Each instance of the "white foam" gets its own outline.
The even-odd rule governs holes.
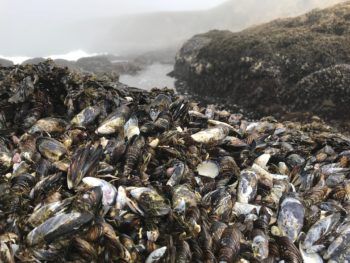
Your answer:
[[[58,54],[54,55],[46,56],[43,58],[59,59],[63,59],[71,61],[76,61],[81,58],[84,57],[90,57],[100,55],[104,55],[107,53],[88,53],[82,50],[75,50],[64,54]],[[0,58],[6,59],[11,61],[15,64],[20,64],[26,60],[30,59],[33,57],[21,56],[4,56],[0,54]]]
[[[76,61],[81,58],[86,57],[90,57],[99,55],[103,55],[105,53],[88,53],[82,50],[77,50],[66,53],[67,54],[51,55],[44,58],[59,59],[63,59],[71,61]]]
[[[16,56],[10,57],[12,56],[6,56],[0,55],[0,58],[12,61],[15,64],[20,64],[24,61],[31,58],[31,57],[20,56]]]

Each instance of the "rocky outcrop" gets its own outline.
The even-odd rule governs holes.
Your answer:
[[[344,64],[350,64],[350,1],[324,10],[315,10],[307,14],[295,18],[281,19],[236,33],[228,31],[211,31],[207,33],[195,36],[184,44],[176,57],[176,63],[172,74],[178,79],[179,89],[185,89],[190,93],[204,96],[208,99],[215,98],[230,104],[236,104],[259,115],[272,114],[278,116],[282,113],[293,111],[308,111],[328,118],[350,119],[346,113],[350,111],[350,73],[349,66]]]
[[[84,71],[91,72],[98,74],[105,74],[105,73],[109,74],[113,73],[118,75],[125,74],[135,74],[143,68],[142,65],[133,61],[113,59],[108,56],[101,55],[101,56],[86,57],[77,60],[76,65],[77,66]]]
[[[5,59],[0,58],[0,67],[9,67],[14,65],[14,63],[12,61]]]
[[[34,57],[36,58],[31,58],[26,60],[21,63],[21,65],[25,65],[23,66],[31,64],[36,65],[45,61],[46,59],[42,57]]]
[[[81,58],[77,60],[76,65],[78,66],[82,69],[86,71],[99,73],[106,72],[111,70],[112,64],[110,60],[105,56],[95,56],[91,57],[87,57]]]

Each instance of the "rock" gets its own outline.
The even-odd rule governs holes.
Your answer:
[[[307,111],[328,118],[350,118],[343,114],[348,111],[350,100],[349,67],[343,64],[350,63],[350,1],[324,10],[316,10],[296,18],[280,19],[236,33],[215,30],[195,36],[186,42],[177,54],[175,66],[172,75],[178,79],[178,83],[184,85],[177,87],[180,91],[186,89],[190,94],[199,95],[206,98],[211,102],[225,102],[231,105],[236,104],[260,116],[268,114],[272,114],[278,117],[287,112],[294,111]],[[324,105],[332,110],[325,110]]]
[[[131,61],[124,61],[120,62],[116,62],[112,64],[112,68],[116,73],[117,71],[119,75],[124,74],[134,75],[135,74],[144,68],[144,66],[138,63]]]
[[[5,59],[0,58],[0,67],[9,67],[14,65],[14,63],[12,61]]]
[[[78,67],[83,71],[90,72],[100,75],[108,74],[109,75],[133,74],[135,74],[143,68],[141,64],[134,61],[124,60],[114,56],[110,55],[99,55],[97,56],[87,57],[81,58],[77,60],[76,65]]]
[[[45,61],[46,61],[46,59],[42,57],[34,57],[36,58],[31,58],[26,60],[21,63],[21,65],[27,65],[31,64],[36,65]]]
[[[63,59],[55,59],[54,61],[56,65],[63,67],[67,67],[72,70],[79,70],[79,67],[77,66],[75,61],[71,61]]]
[[[106,56],[100,55],[98,56],[86,57],[78,59],[76,63],[79,67],[85,71],[97,73],[110,72],[112,69],[112,63]]]

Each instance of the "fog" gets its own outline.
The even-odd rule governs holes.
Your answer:
[[[120,55],[160,50],[175,50],[187,39],[193,35],[213,29],[225,29],[237,31],[249,26],[276,18],[297,15],[315,8],[322,8],[335,3],[342,2],[342,0],[200,0],[98,0],[0,0],[0,54],[7,56],[45,56],[69,52],[73,50],[83,50],[87,52],[106,52]]]

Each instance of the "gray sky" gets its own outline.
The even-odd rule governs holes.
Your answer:
[[[55,20],[64,18],[71,19],[112,16],[120,14],[134,13],[171,10],[173,11],[184,10],[191,10],[208,9],[226,1],[224,0],[0,0],[0,16],[3,21],[16,21],[20,17],[33,19],[46,18],[49,20]]]
[[[61,43],[57,45],[57,37],[54,41],[52,35],[65,35],[61,28],[69,29],[70,25],[84,21],[93,21],[90,19],[99,18],[114,17],[127,14],[166,11],[194,10],[207,9],[214,7],[226,1],[224,0],[0,0],[0,36],[3,43],[0,43],[0,55],[19,56],[30,56],[39,55],[38,50],[43,50],[42,55],[48,55],[47,52],[54,52],[56,49],[58,53],[68,50],[68,45],[64,39],[70,41],[70,37],[66,37],[58,38]],[[51,45],[52,48],[47,48]],[[23,44],[27,41],[26,45]]]
[[[73,50],[82,49],[88,52],[105,52],[105,46],[114,47],[112,51],[110,47],[107,52],[113,52],[122,44],[128,48],[135,44],[144,46],[153,44],[167,41],[167,44],[173,44],[176,38],[186,39],[195,34],[212,29],[242,29],[242,25],[250,25],[278,17],[298,14],[316,7],[322,7],[344,0],[0,0],[0,55],[7,56],[45,56],[65,53]],[[139,13],[146,13],[162,11],[192,11],[210,9],[227,1],[232,4],[222,6],[219,12],[214,13],[200,12],[190,14],[186,13],[184,17],[175,13],[159,15],[153,14],[142,19],[136,19],[131,16],[127,16],[127,20],[118,19],[120,15]],[[226,28],[225,20],[237,20],[234,25],[227,22]],[[145,36],[141,39],[135,39],[139,35]],[[225,25],[218,27],[218,22]],[[106,36],[113,36],[111,39]],[[116,36],[120,35],[119,40]]]

